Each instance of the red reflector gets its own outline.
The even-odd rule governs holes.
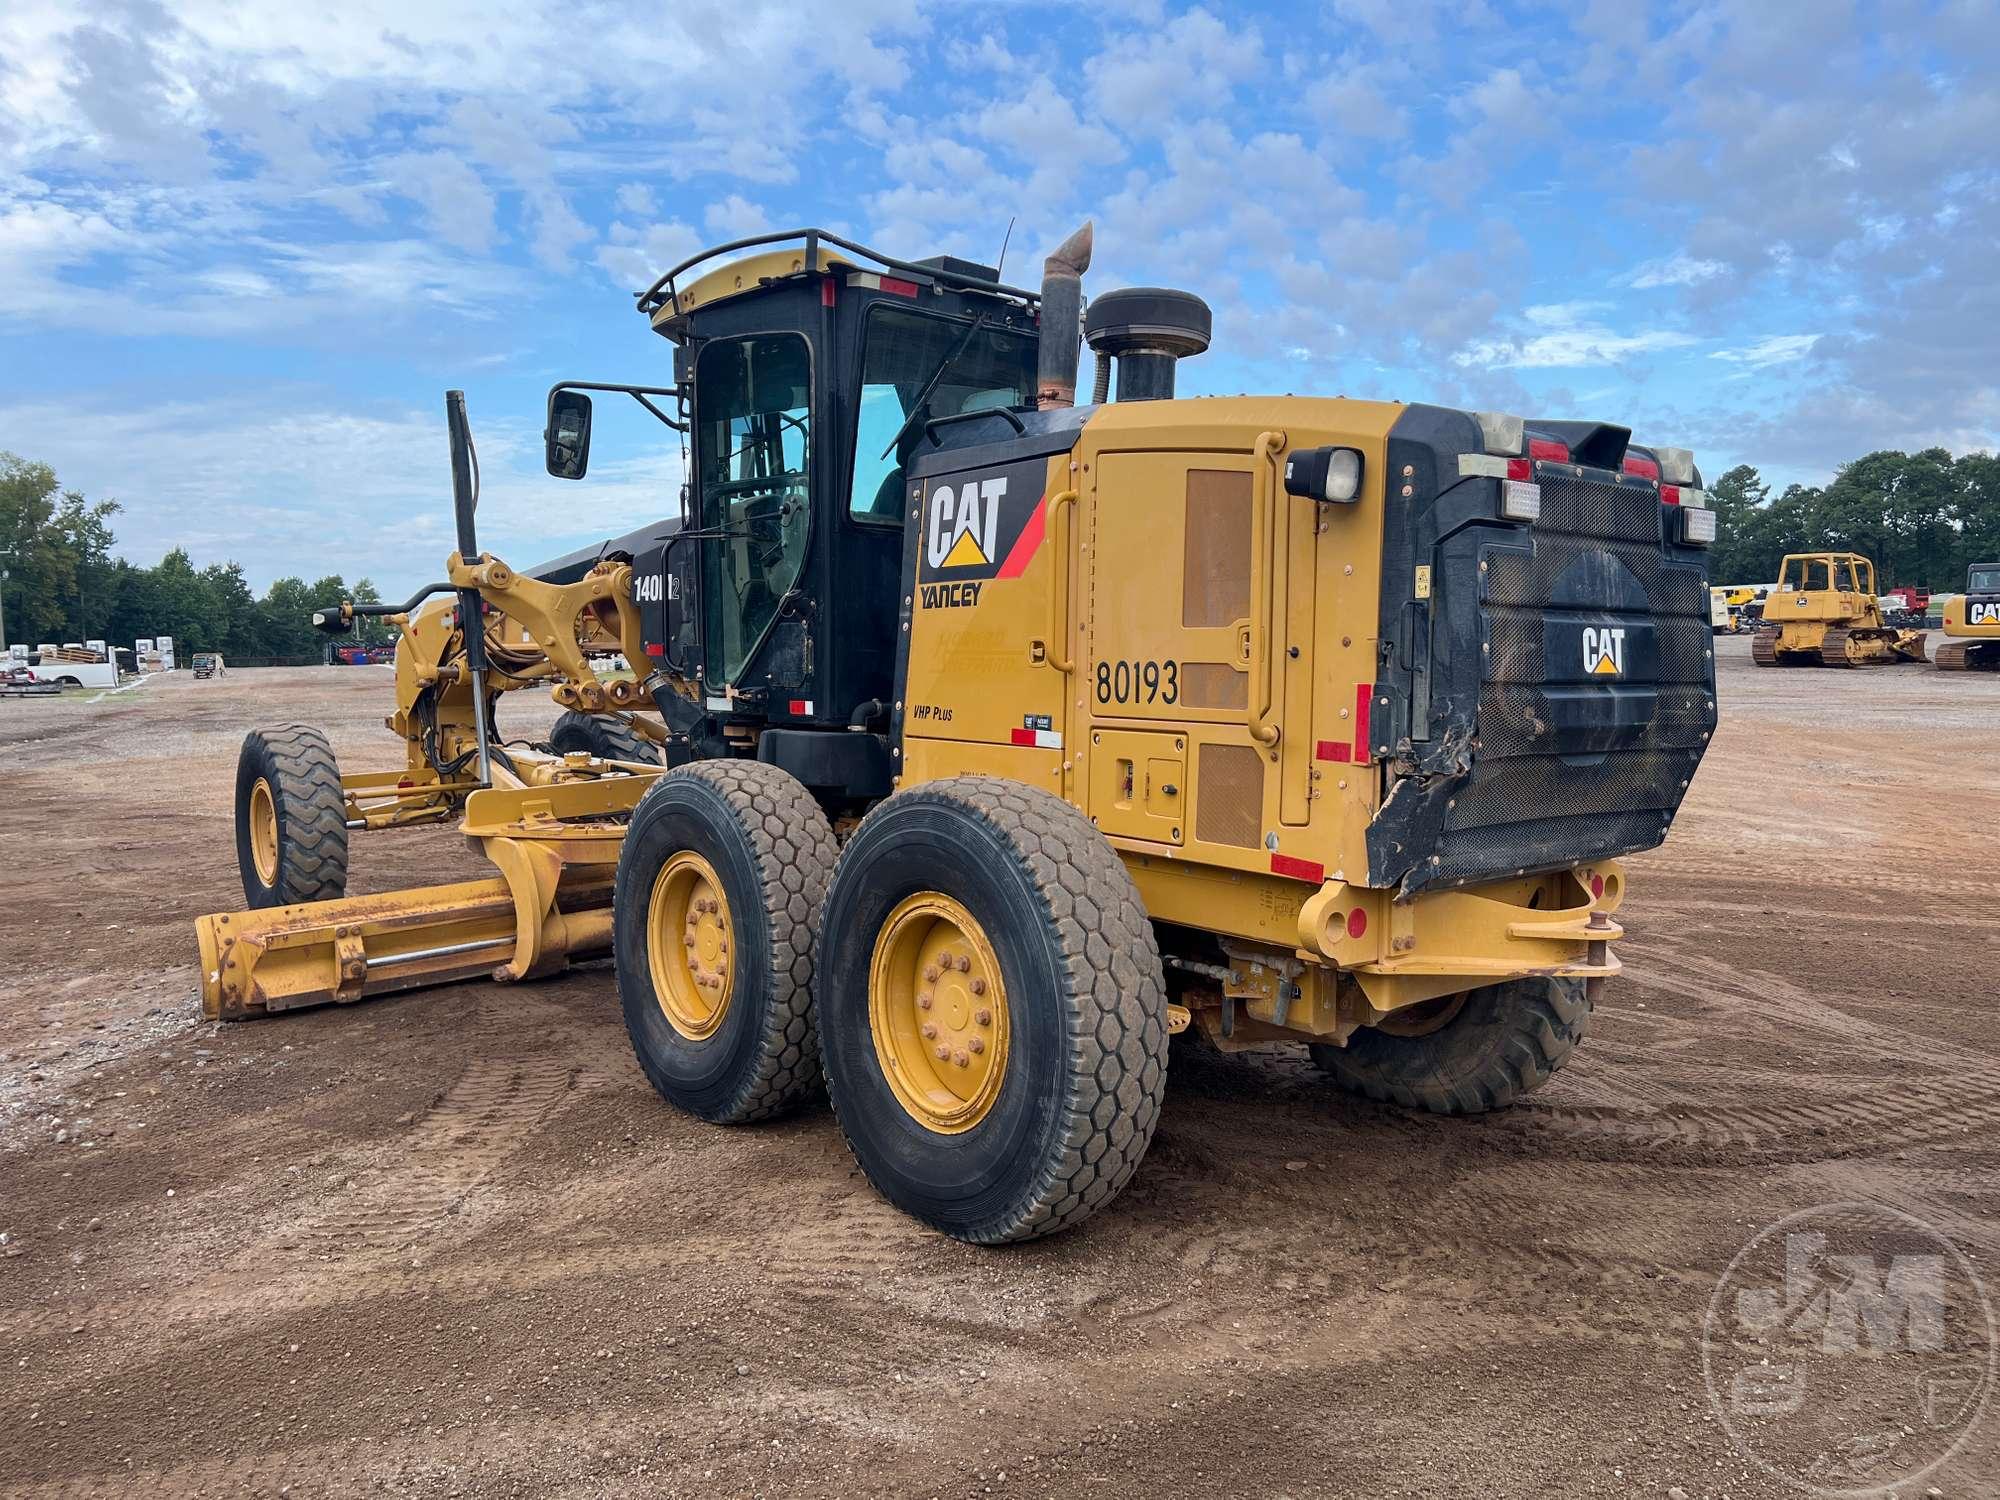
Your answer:
[[[1681,504],[1681,495],[1679,487],[1667,485],[1661,485],[1659,493],[1663,504],[1678,506]]]
[[[1532,461],[1524,458],[1514,458],[1507,461],[1507,479],[1514,481],[1528,482],[1532,477]]]
[[[1367,762],[1371,757],[1371,709],[1373,698],[1373,686],[1365,683],[1357,686],[1355,762]]]
[[[1529,459],[1534,460],[1543,460],[1561,462],[1570,462],[1570,452],[1565,443],[1555,440],[1531,438],[1529,442]]]
[[[1368,928],[1368,916],[1365,909],[1357,907],[1350,912],[1345,926],[1350,939],[1358,940],[1365,936]]]
[[[646,655],[653,657],[664,657],[664,644],[648,642],[645,647]]]
[[[1591,888],[1594,898],[1602,898],[1607,884],[1601,874],[1594,874],[1591,879]]]
[[[914,299],[919,294],[919,286],[913,282],[883,275],[880,280],[880,291]]]
[[[1657,481],[1659,477],[1659,467],[1656,461],[1650,458],[1628,454],[1624,460],[1623,469],[1626,474]]]
[[[808,700],[794,699],[789,702],[789,713],[795,716],[808,716],[811,712],[811,704]]]
[[[1320,884],[1324,879],[1324,865],[1319,862],[1273,853],[1270,862],[1273,874]]]
[[[821,282],[821,298],[822,306],[829,308],[834,307],[836,303],[836,282],[829,276]]]
[[[1338,762],[1348,762],[1351,757],[1351,746],[1344,741],[1321,740],[1316,742],[1315,757],[1320,760]]]
[[[1013,745],[1032,747],[1036,744],[1034,731],[1026,728],[1015,728],[1010,730],[1010,740]]]

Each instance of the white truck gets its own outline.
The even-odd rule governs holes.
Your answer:
[[[102,639],[82,643],[73,643],[63,648],[47,643],[39,647],[29,669],[36,681],[68,687],[116,688],[119,675],[115,654]],[[94,652],[98,661],[65,659],[64,653]]]

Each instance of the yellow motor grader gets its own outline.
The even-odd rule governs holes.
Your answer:
[[[1145,1154],[1163,1102],[1170,1034],[1192,1028],[1218,1049],[1301,1042],[1336,1087],[1448,1115],[1506,1106],[1563,1066],[1617,962],[1625,855],[1663,840],[1716,724],[1706,553],[1715,525],[1687,451],[1637,445],[1620,425],[1307,396],[1176,399],[1176,363],[1208,347],[1210,311],[1189,293],[1134,287],[1083,301],[1088,225],[1050,255],[1037,291],[955,258],[901,261],[816,229],[737,240],[676,266],[639,297],[639,310],[676,348],[670,386],[558,385],[547,402],[548,470],[586,476],[593,391],[629,394],[679,434],[688,454],[682,516],[519,573],[477,546],[475,459],[461,395],[446,398],[459,544],[442,581],[401,606],[344,605],[319,621],[333,631],[374,610],[400,630],[394,729],[409,751],[401,772],[343,776],[323,735],[303,725],[252,732],[238,772],[238,853],[251,910],[199,921],[205,1008],[231,1019],[487,974],[520,981],[608,951],[638,1063],[666,1100],[716,1123],[760,1120],[815,1098],[822,1079],[857,1160],[889,1200],[954,1237],[997,1244],[1073,1226],[1118,1193]],[[368,898],[343,894],[351,835],[455,819],[496,866],[494,878]],[[546,745],[497,742],[494,699],[545,689],[567,710]],[[1097,356],[1093,400],[1076,405],[1080,332]],[[636,672],[602,681],[592,661],[616,651]]]
[[[1752,640],[1753,659],[1759,667],[1808,666],[1852,667],[1926,661],[1925,636],[1921,630],[1892,628],[1884,623],[1876,590],[1876,573],[1872,560],[1852,552],[1792,554],[1784,557],[1777,586],[1766,600],[1762,626]]]

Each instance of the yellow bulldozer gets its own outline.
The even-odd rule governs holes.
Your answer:
[[[2000,671],[2000,563],[1983,563],[1970,566],[1965,593],[1945,603],[1940,621],[1947,640],[1934,654],[1936,668],[1946,671]]]
[[[1891,628],[1884,623],[1876,590],[1876,573],[1872,560],[1850,551],[1787,555],[1782,561],[1778,583],[1766,600],[1762,625],[1752,640],[1753,661],[1760,667],[1799,666],[1852,667],[1926,661],[1925,636],[1921,630]]]
[[[693,256],[639,295],[639,311],[674,347],[674,380],[656,387],[564,382],[548,395],[545,462],[556,477],[586,477],[594,393],[630,396],[676,433],[688,457],[681,516],[520,572],[477,545],[477,463],[462,395],[446,395],[458,544],[442,580],[400,606],[341,605],[317,618],[331,632],[378,613],[400,633],[392,727],[408,747],[402,771],[344,775],[319,731],[295,724],[250,733],[237,777],[238,857],[250,909],[199,920],[204,1007],[234,1019],[484,975],[520,982],[608,952],[638,1065],[668,1102],[720,1124],[762,1120],[826,1094],[865,1174],[895,1205],[973,1243],[1012,1242],[1074,1225],[1115,1196],[1146,1153],[1163,1102],[1170,1034],[1191,1030],[1217,1049],[1303,1043],[1334,1087],[1449,1115],[1507,1106],[1564,1065],[1613,974],[1627,855],[1663,840],[1717,721],[1706,558],[1715,523],[1686,450],[1635,445],[1622,425],[1303,396],[1177,399],[1176,364],[1208,347],[1210,310],[1190,293],[1134,287],[1083,301],[1088,225],[1050,255],[1038,290],[951,256],[903,261],[817,229],[751,237]],[[378,896],[344,894],[352,835],[454,820],[495,865],[493,878]],[[566,711],[541,745],[495,738],[495,698],[547,690]],[[1076,404],[1081,334],[1096,356],[1093,399]],[[592,665],[615,652],[636,671],[605,680]]]

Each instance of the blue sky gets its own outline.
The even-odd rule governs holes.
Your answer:
[[[482,541],[521,564],[672,511],[680,457],[646,421],[606,422],[582,486],[540,474],[541,399],[557,377],[664,381],[670,352],[633,311],[630,292],[697,245],[765,228],[817,222],[906,257],[950,251],[990,262],[1013,218],[1010,278],[1032,282],[1040,255],[1086,216],[1098,226],[1091,289],[1156,282],[1199,291],[1217,310],[1214,350],[1183,367],[1182,390],[1344,393],[1624,421],[1644,440],[1692,446],[1710,476],[1736,461],[1809,482],[1871,447],[1992,448],[2000,438],[2000,0],[1736,0],[1654,5],[1632,0],[1330,0],[1319,6],[763,4],[748,0],[651,5],[87,3],[10,0],[0,14],[0,447],[54,463],[66,483],[122,501],[121,551],[143,562],[180,543],[200,562],[240,559],[259,588],[281,573],[371,575],[391,594],[435,576],[450,542],[442,389],[465,387],[486,470]]]

